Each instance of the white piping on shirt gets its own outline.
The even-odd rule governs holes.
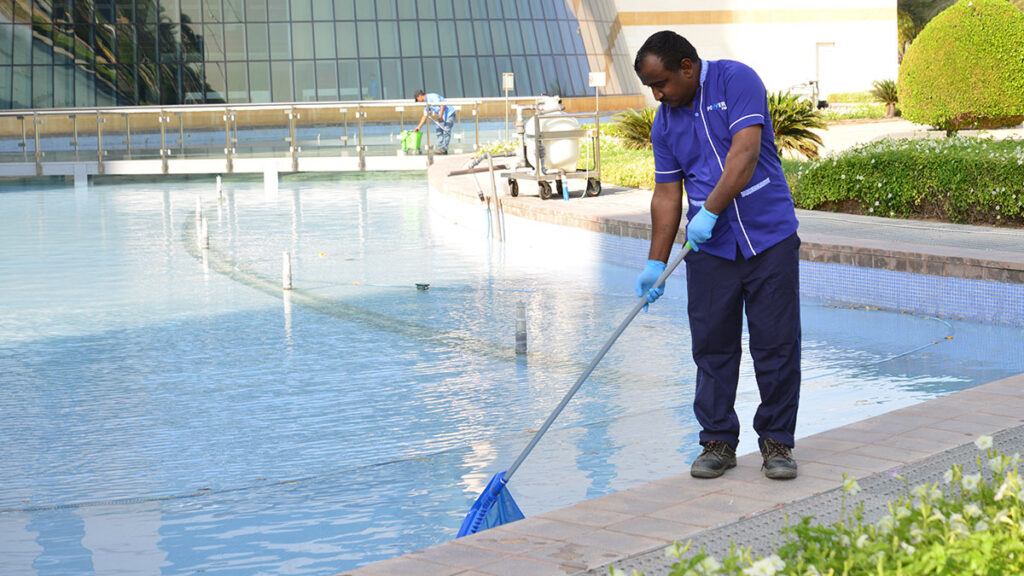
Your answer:
[[[675,169],[677,170],[667,171],[659,171],[655,170],[656,175],[657,174],[670,174],[680,172],[683,170],[681,169]]]
[[[741,190],[740,196],[745,197],[766,186],[770,183],[770,177],[768,177],[758,183],[753,185],[742,191]]]
[[[756,255],[757,253],[752,244],[743,224],[735,197],[732,202],[736,215],[737,222],[753,255]],[[700,113],[705,129],[706,136],[720,166],[720,170],[724,173],[724,165],[721,158],[716,149],[710,134],[704,113]],[[701,82],[701,106],[704,101],[704,82]],[[702,61],[702,66],[705,67],[708,65],[707,61]]]
[[[750,114],[748,115],[740,118],[733,122],[729,127],[730,129],[738,123],[748,118],[754,117],[758,117],[762,119],[763,122],[764,116],[761,114]]]

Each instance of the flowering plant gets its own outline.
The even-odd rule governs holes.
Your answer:
[[[966,473],[961,465],[953,465],[940,482],[907,487],[906,493],[888,506],[889,513],[874,523],[864,521],[862,506],[852,511],[846,511],[845,496],[855,494],[861,489],[855,478],[844,475],[843,515],[841,520],[829,526],[816,525],[806,516],[798,524],[784,528],[787,541],[769,556],[754,559],[749,549],[733,547],[725,558],[718,560],[702,551],[687,557],[690,545],[673,544],[665,553],[677,559],[670,572],[671,576],[735,575],[752,576],[793,575],[797,576],[915,574],[957,575],[970,574],[996,575],[1024,573],[1024,495],[1020,474],[1021,455],[1006,456],[993,449],[992,437],[982,436],[975,443],[981,453],[976,459],[978,472]],[[621,571],[611,567],[612,576],[624,576]]]

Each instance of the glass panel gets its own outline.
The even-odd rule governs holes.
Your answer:
[[[270,49],[267,23],[251,23],[246,26],[246,35],[248,50],[248,54],[247,59],[256,60],[264,60],[270,58]]]
[[[307,21],[312,20],[312,11],[311,0],[290,0],[291,6],[291,17],[293,21]]]
[[[416,0],[397,0],[397,11],[399,19],[416,19]]]
[[[294,75],[295,93],[299,100],[308,102],[316,99],[315,69],[313,61],[294,61]]]
[[[395,0],[376,0],[377,14],[377,19],[395,19],[397,16],[395,5]]]
[[[0,23],[0,63],[7,64],[13,62],[13,26],[7,23]],[[9,80],[10,73],[8,72],[7,76]],[[4,84],[6,87],[10,84]]]
[[[225,57],[225,48],[223,34],[222,25],[218,24],[207,24],[203,26],[203,44],[205,51],[205,60],[210,61],[223,60]]]
[[[286,23],[269,23],[270,42],[271,58],[276,60],[283,59],[290,59],[292,55],[291,46],[291,26]],[[274,101],[280,101],[275,94]]]
[[[424,85],[421,60],[417,59],[405,59],[402,66],[403,78],[403,82],[405,89],[405,93],[400,96],[404,98],[411,98],[413,92],[419,89],[424,89]]]
[[[242,0],[223,0],[224,18],[224,22],[239,23],[245,21],[245,12]]]
[[[485,57],[483,58],[478,58],[483,97],[496,97],[502,95],[500,91],[500,76],[493,59]]]
[[[506,17],[502,11],[502,4],[501,0],[487,0],[487,5],[490,18],[495,19],[502,19]],[[509,3],[510,5],[513,3]]]
[[[471,11],[469,5],[469,0],[454,0],[454,17],[457,18],[467,19],[471,17]]]
[[[404,99],[406,92],[403,87],[403,80],[400,60],[396,59],[384,59],[381,63],[383,82],[383,99]],[[413,90],[409,90],[410,95]]]
[[[527,68],[530,77],[531,89],[530,95],[539,95],[545,93],[545,88],[543,72],[542,73],[540,57],[534,56],[529,56],[527,60],[529,64]]]
[[[552,50],[551,42],[547,34],[546,23],[542,20],[533,20],[534,28],[533,44],[536,45],[540,54],[550,54]]]
[[[547,21],[548,38],[549,36],[551,43],[551,53],[558,54],[566,53],[566,49],[562,40],[562,35],[558,21]]]
[[[554,64],[554,59],[549,56],[541,56],[542,68],[545,80],[544,87],[544,93],[550,95],[561,94],[561,89],[559,80],[555,72],[556,68]]]
[[[297,22],[292,24],[292,35],[293,57],[297,59],[312,59],[314,55],[313,46],[312,23],[301,23]]]
[[[225,24],[226,57],[230,60],[244,60],[246,56],[245,25],[241,24]]]
[[[376,20],[376,10],[373,2],[362,0],[360,0],[355,3],[356,9],[355,15],[357,20]]]
[[[246,17],[249,22],[263,22],[268,20],[267,0],[244,0],[245,12]],[[268,95],[267,99],[261,101],[265,102],[270,100]],[[255,94],[255,89],[252,90],[253,94]],[[269,94],[269,87],[266,92]],[[269,71],[267,75],[269,78]]]
[[[287,2],[279,0],[268,0],[268,19],[273,22],[277,22],[288,21],[290,18],[290,7]],[[286,100],[279,100],[276,96],[276,83],[274,101],[288,101]]]
[[[524,20],[532,18],[532,16],[529,3],[525,1],[521,1],[518,6],[517,9],[519,13],[519,18]]]
[[[563,0],[541,0],[540,3],[542,4],[544,12],[544,18],[548,20],[555,20],[558,16],[554,6],[555,3],[565,1]]]
[[[201,0],[180,0],[180,5],[182,20],[182,22],[201,22],[202,17],[201,8]],[[98,8],[101,2],[96,2],[97,8]]]
[[[313,17],[314,21],[329,21],[334,20],[333,3],[322,0],[313,1]],[[334,74],[336,74],[336,69],[332,66],[334,70]]]
[[[98,22],[107,23],[111,23],[115,21],[115,6],[113,0],[96,0],[95,5],[95,17]],[[202,19],[198,17],[199,11],[197,8],[193,13],[197,16],[194,20],[198,21]],[[198,0],[196,0],[196,5],[198,9]]]
[[[494,53],[494,49],[491,42],[490,28],[482,23],[480,23],[474,27],[477,50],[477,54],[484,55],[490,55]]]
[[[452,0],[435,0],[436,8],[436,14],[438,19],[450,19],[454,18],[454,11],[452,3]]]
[[[508,42],[511,54],[522,54],[526,51],[523,42],[519,22],[511,20],[507,20],[505,23],[505,35]]]
[[[248,67],[245,62],[230,62],[225,66],[227,67],[228,89],[228,101],[232,103],[240,103],[249,102]]]
[[[437,24],[433,21],[420,21],[419,26],[421,38],[421,54],[424,56],[436,56],[440,54],[437,33]]]
[[[526,58],[521,56],[514,56],[512,59],[512,69],[515,75],[515,90],[512,94],[527,95],[533,94],[531,86],[529,71],[527,65]]]
[[[556,76],[559,86],[558,95],[565,97],[575,96],[575,94],[572,88],[572,78],[567,67],[565,58],[555,58],[554,61]]]
[[[399,21],[400,34],[401,54],[404,57],[416,57],[420,56],[419,41],[419,30],[417,22],[411,21]]]
[[[203,67],[201,63],[193,64],[182,64],[182,81],[183,103],[189,104],[203,102],[203,94],[204,78]]]
[[[471,57],[462,57],[460,61],[463,80],[464,97],[479,97],[483,95],[480,81],[478,64],[475,58]]]
[[[315,54],[318,59],[333,58],[337,56],[336,50],[335,31],[335,25],[331,22],[316,22],[313,26],[314,28],[315,46]]]
[[[398,23],[394,21],[380,21],[378,24],[380,51],[381,57],[398,57],[400,54],[400,49],[398,31]]]
[[[250,101],[257,103],[266,103],[271,101],[270,63],[265,61],[249,62]]]
[[[472,18],[479,20],[488,18],[486,9],[485,0],[470,0],[469,4],[471,9]]]
[[[0,109],[7,109],[12,108],[11,96],[12,84],[12,68],[8,66],[0,66]]]
[[[207,90],[207,94],[206,98],[207,102],[226,102],[227,90],[225,65],[221,63],[207,62],[205,67]]]
[[[434,0],[417,0],[418,10],[418,15],[420,19],[434,19],[438,16],[435,10]]]
[[[565,2],[559,0],[555,0],[551,2],[555,10],[556,14],[559,19],[568,19],[572,17],[567,11]]]
[[[336,22],[335,34],[338,57],[353,57],[357,56],[356,38],[355,24],[351,22]]]
[[[108,106],[116,104],[116,75],[115,68],[111,65],[103,63],[98,63],[96,67],[96,76],[97,80],[96,85],[96,106]]]
[[[53,26],[36,24],[33,28],[35,36],[32,46],[33,59],[32,63],[36,65],[52,65],[52,55],[53,51],[52,46],[52,40]]]
[[[545,18],[543,6],[543,0],[529,0],[529,4],[531,12],[532,18],[540,20]]]
[[[208,23],[219,22],[223,22],[223,14],[221,0],[203,0],[203,7],[204,21]],[[122,0],[118,0],[119,3]]]
[[[355,15],[353,0],[334,0],[334,8],[335,18],[339,20],[350,20],[354,19]],[[320,1],[327,1],[325,0],[317,0]]]
[[[380,80],[380,73],[379,60],[359,60],[360,86],[360,99],[379,99]],[[371,89],[377,92],[377,98],[374,98],[375,94],[371,93]]]
[[[462,82],[461,69],[457,58],[442,58],[442,64],[443,76],[442,76],[444,93],[450,97],[465,97],[465,92]]]
[[[500,55],[506,55],[509,53],[508,49],[508,45],[505,34],[505,28],[500,20],[490,20],[491,36],[494,46],[494,53]]]
[[[72,107],[75,105],[74,98],[74,76],[75,68],[71,65],[54,67],[53,89],[53,102],[55,107]]]
[[[425,86],[424,88],[426,92],[437,92],[444,96],[443,81],[440,58],[423,58],[423,69],[425,81]]]
[[[96,106],[95,93],[95,82],[92,74],[84,72],[80,69],[75,72],[76,76],[75,83],[75,105],[81,107]],[[2,79],[2,72],[0,72],[0,79]],[[4,89],[0,89],[1,94]],[[1,81],[0,85],[4,85]]]
[[[12,63],[16,65],[23,64],[31,64],[32,35],[30,25],[15,24],[11,28],[13,39],[12,49],[13,55]]]
[[[438,29],[441,51],[441,55],[446,56],[459,56],[455,21],[438,21]]]
[[[334,60],[317,60],[315,65],[317,92],[317,101],[325,101],[338,100],[339,96],[338,89],[338,69]]]
[[[473,26],[471,22],[467,21],[456,21],[458,41],[459,53],[465,55],[476,53],[475,44],[473,37]]]
[[[359,94],[358,83],[358,68],[357,61],[353,60],[340,60],[338,63],[338,74],[340,86],[339,100],[357,100],[361,99]]]
[[[503,4],[504,14],[504,18],[507,20],[513,20],[519,18],[517,6],[515,2],[511,2]]]
[[[32,107],[38,108],[49,107],[53,107],[53,90],[52,67],[35,67],[32,71]]]
[[[376,27],[366,24],[358,26],[358,35],[359,57],[378,57],[378,45]]]
[[[179,25],[171,23],[162,23],[158,25],[159,29],[159,36],[158,40],[161,58],[161,61],[168,60],[180,60],[181,56],[180,54],[181,40]]]
[[[17,66],[12,69],[12,85],[11,108],[32,108],[31,92],[32,84],[32,75],[30,66]]]
[[[290,62],[271,62],[271,69],[272,100],[275,102],[289,102],[294,101],[292,77],[292,68]]]

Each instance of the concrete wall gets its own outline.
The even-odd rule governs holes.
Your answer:
[[[671,29],[688,38],[696,47],[702,58],[740,60],[754,67],[762,77],[769,90],[791,89],[795,91],[808,90],[797,86],[810,80],[819,80],[821,99],[831,93],[869,90],[874,80],[895,79],[897,74],[897,0],[721,0],[615,0],[626,42],[633,56],[649,35],[664,29]],[[648,91],[648,101],[653,102]]]

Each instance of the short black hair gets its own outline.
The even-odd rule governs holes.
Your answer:
[[[699,57],[695,48],[687,39],[671,30],[663,30],[650,36],[637,53],[634,63],[634,69],[638,74],[645,56],[652,54],[658,57],[667,71],[679,70],[682,59],[687,59],[695,63],[699,63]]]
[[[414,96],[413,97],[415,101],[419,96],[424,95],[425,95],[425,91],[422,89],[418,89],[414,92]]]

